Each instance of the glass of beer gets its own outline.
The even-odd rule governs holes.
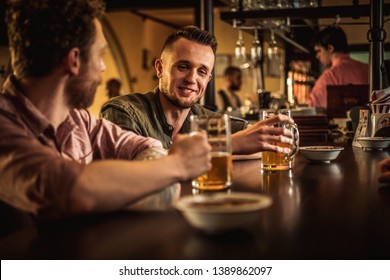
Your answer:
[[[226,113],[222,115],[213,116],[197,115],[193,115],[190,117],[191,125],[191,133],[203,133],[207,134],[209,144],[213,147],[211,152],[212,158],[212,167],[210,171],[196,178],[192,182],[192,186],[197,189],[206,191],[211,190],[221,190],[229,187],[232,182],[232,168],[231,135],[230,118]]]
[[[267,171],[288,170],[292,168],[294,163],[294,158],[297,153],[299,149],[299,133],[298,128],[296,124],[284,123],[279,123],[274,126],[288,128],[292,134],[293,145],[285,143],[275,142],[271,144],[281,147],[288,147],[292,151],[288,154],[266,151],[262,153],[262,169]],[[276,115],[276,112],[271,110],[263,110],[261,119],[264,120]],[[277,114],[283,114],[291,117],[291,110],[280,110]]]

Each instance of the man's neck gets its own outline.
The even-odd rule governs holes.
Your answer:
[[[234,91],[234,90],[229,87],[231,86],[226,85],[224,88],[225,92],[228,94],[235,96],[236,95],[236,91]]]
[[[331,57],[331,66],[333,66],[339,62],[341,58],[349,57],[349,54],[348,53],[344,53],[336,52],[338,53],[333,53]]]
[[[174,105],[161,93],[159,95],[160,102],[167,122],[174,128],[173,135],[174,136],[179,132],[190,111],[190,108],[180,108]]]
[[[45,115],[48,120],[53,126],[56,129],[66,118],[69,112],[69,109],[66,103],[64,92],[65,83],[61,82],[61,80],[55,78],[51,77],[38,78],[34,79],[22,79],[20,83],[22,90],[25,95],[43,115]]]

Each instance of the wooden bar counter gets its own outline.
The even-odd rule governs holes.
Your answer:
[[[378,151],[367,151],[347,145],[336,160],[330,163],[310,163],[298,154],[293,170],[270,173],[261,172],[259,159],[235,161],[232,191],[243,191],[270,195],[273,199],[273,205],[261,212],[255,225],[251,228],[213,235],[203,233],[191,227],[176,209],[158,212],[134,212],[124,211],[55,222],[21,230],[0,237],[0,258],[5,259],[390,259],[390,186],[377,181],[378,172],[377,165],[378,161],[389,156],[388,150]],[[182,195],[191,194],[190,186],[183,186]]]

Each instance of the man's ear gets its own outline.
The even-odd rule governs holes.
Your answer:
[[[64,59],[64,65],[67,71],[73,75],[77,75],[79,73],[80,65],[80,50],[77,48],[72,48]]]
[[[327,49],[330,53],[333,53],[334,51],[334,46],[333,45],[329,45],[328,44]]]
[[[162,60],[160,59],[156,59],[155,64],[156,73],[158,78],[161,78],[163,69]]]
[[[209,83],[212,77],[212,73],[211,71],[208,78],[208,81]]]

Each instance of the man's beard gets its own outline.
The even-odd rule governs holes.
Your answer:
[[[168,94],[168,86],[163,82],[161,85],[161,92],[166,99],[174,106],[183,109],[187,109],[192,107],[199,99],[191,102],[182,103],[176,96]]]
[[[179,100],[175,97],[170,96],[164,92],[162,93],[169,102],[176,107],[183,109],[187,109],[192,107],[196,102],[192,102],[188,104],[189,103],[184,103]]]
[[[71,81],[67,84],[66,90],[68,101],[68,105],[70,108],[81,109],[85,109],[91,106],[94,100],[97,88],[99,84],[99,81],[94,81],[86,85],[86,75],[82,74],[81,75],[73,77]]]
[[[235,85],[230,85],[229,89],[232,91],[237,91],[241,88]]]

